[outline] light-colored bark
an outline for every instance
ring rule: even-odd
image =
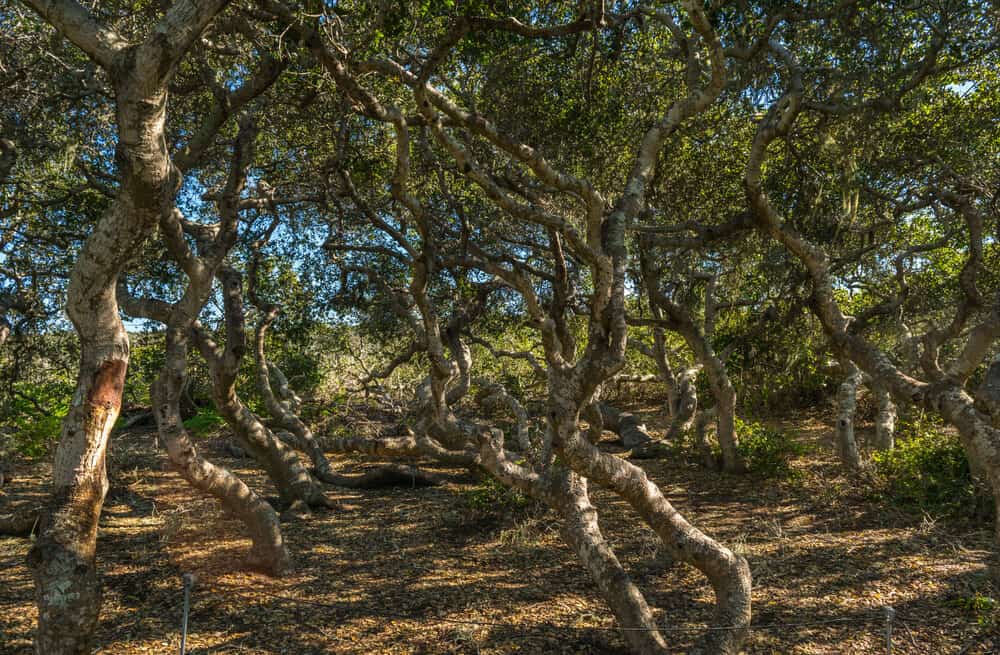
[[[603,427],[619,435],[624,447],[629,450],[647,445],[654,441],[651,435],[646,431],[646,427],[633,414],[619,410],[605,403],[598,403],[603,423]]]
[[[975,393],[975,402],[980,409],[990,416],[993,427],[1000,428],[1000,353],[992,360],[980,384]]]
[[[165,364],[150,391],[159,436],[179,474],[199,491],[216,497],[229,511],[243,522],[252,540],[248,564],[271,575],[280,575],[290,568],[291,561],[282,537],[279,521],[274,509],[231,472],[206,460],[196,449],[182,423],[181,402],[186,386],[186,369],[188,361],[188,335],[211,294],[215,276],[236,240],[239,220],[238,202],[246,181],[246,172],[252,161],[256,129],[250,121],[242,121],[233,151],[230,171],[219,205],[221,220],[216,233],[209,239],[201,240],[199,255],[192,250],[183,234],[183,217],[178,209],[164,210],[160,217],[161,232],[168,251],[185,272],[189,283],[181,298],[173,304],[147,299],[132,298],[123,287],[118,291],[124,308],[130,314],[165,323]]]
[[[269,414],[276,420],[278,425],[291,433],[292,438],[285,441],[309,457],[313,465],[316,477],[322,481],[331,484],[338,476],[309,428],[299,417],[292,407],[300,402],[294,393],[285,392],[296,399],[291,402],[279,399],[272,386],[271,378],[272,368],[266,357],[265,346],[267,331],[277,316],[279,310],[276,304],[264,307],[258,306],[261,314],[255,333],[255,367],[258,391]],[[289,386],[285,380],[285,387]]]
[[[707,377],[712,395],[715,400],[716,433],[721,452],[722,469],[729,472],[742,472],[747,469],[740,452],[735,426],[736,414],[736,391],[730,380],[723,358],[716,352],[712,344],[717,306],[715,296],[716,275],[700,276],[706,279],[704,294],[704,317],[699,325],[689,309],[662,292],[659,286],[657,272],[646,252],[640,252],[640,263],[653,317],[652,321],[654,329],[666,327],[682,337]]]
[[[665,439],[670,442],[676,439],[693,425],[698,407],[698,399],[695,378],[699,369],[693,368],[685,371],[676,377],[676,383],[672,388],[672,393],[669,399],[670,407],[671,422]]]
[[[67,290],[67,313],[80,339],[81,354],[76,389],[67,414],[53,464],[53,496],[40,521],[39,534],[28,559],[34,578],[40,619],[34,645],[39,655],[87,654],[102,602],[94,555],[98,522],[108,485],[105,464],[108,437],[119,412],[129,355],[129,339],[119,317],[115,291],[118,276],[155,226],[163,205],[173,197],[173,179],[164,130],[168,82],[179,60],[215,14],[225,6],[225,0],[180,0],[169,8],[146,41],[132,48],[112,30],[100,25],[87,10],[72,0],[28,0],[28,5],[108,71],[114,90],[117,134],[116,157],[120,186],[115,200],[88,237],[74,265]]]
[[[291,560],[283,539],[278,517],[273,508],[230,471],[213,464],[200,455],[185,430],[179,409],[186,365],[187,339],[186,331],[172,328],[168,329],[167,362],[151,392],[159,434],[173,463],[182,477],[198,490],[218,498],[226,509],[246,526],[252,541],[248,564],[271,575],[281,575],[291,567]]]
[[[523,452],[528,452],[532,446],[529,438],[528,427],[528,413],[522,404],[501,385],[491,382],[484,378],[478,378],[475,383],[481,391],[479,403],[488,408],[505,407],[514,415],[514,430],[515,440],[519,449]]]
[[[751,583],[748,563],[693,527],[675,510],[656,485],[651,482],[642,469],[628,462],[602,452],[583,438],[574,426],[575,421],[565,423],[556,419],[555,428],[562,453],[574,471],[614,491],[626,501],[658,535],[673,557],[693,566],[706,575],[715,590],[716,611],[712,626],[730,626],[724,630],[709,630],[700,638],[696,653],[736,653],[749,629]],[[639,652],[661,652],[653,649]]]
[[[718,468],[718,463],[715,455],[708,440],[707,432],[709,423],[715,422],[715,407],[701,411],[697,415],[694,428],[695,446],[704,466],[710,469]]]
[[[975,278],[982,252],[981,220],[969,219],[969,257],[959,278],[965,299],[960,300],[952,323],[944,330],[933,330],[924,337],[924,348],[921,365],[929,382],[912,377],[895,366],[885,353],[865,338],[851,332],[850,321],[837,302],[829,256],[822,248],[804,238],[786,224],[763,189],[763,167],[769,144],[777,138],[787,135],[801,108],[804,91],[801,69],[792,54],[782,45],[772,42],[771,47],[786,64],[789,75],[789,89],[775,104],[760,125],[754,139],[745,173],[744,184],[749,203],[761,230],[783,246],[805,266],[813,283],[812,307],[835,350],[841,352],[872,378],[873,382],[886,388],[897,401],[916,404],[938,413],[956,429],[972,465],[984,472],[996,500],[1000,501],[1000,430],[991,424],[990,416],[976,409],[974,398],[963,388],[967,377],[987,354],[990,341],[997,338],[997,312],[993,311],[982,323],[971,330],[967,341],[952,366],[942,367],[939,361],[940,347],[944,341],[959,337],[970,314],[969,307],[976,302]],[[904,92],[919,83],[932,69],[937,50],[933,49],[903,88]],[[955,210],[968,218],[971,207],[958,203]],[[996,535],[1000,543],[1000,519],[995,522]]]
[[[428,81],[446,52],[471,26],[459,21],[441,47],[434,50],[418,75],[386,59],[366,64],[370,69],[403,81],[413,89],[415,103],[435,141],[449,154],[466,179],[480,188],[490,201],[514,218],[546,229],[553,262],[551,297],[542,301],[530,280],[531,272],[516,262],[499,262],[469,244],[474,266],[497,277],[521,295],[533,324],[538,326],[545,353],[549,391],[547,414],[549,428],[539,464],[551,480],[563,469],[568,479],[588,478],[611,489],[632,504],[678,558],[704,571],[716,590],[718,611],[714,624],[699,641],[696,652],[735,655],[748,630],[750,615],[750,580],[747,563],[687,524],[640,468],[597,450],[580,431],[580,413],[586,409],[591,426],[603,424],[595,405],[601,386],[623,368],[627,336],[625,312],[626,264],[625,231],[641,210],[661,147],[685,120],[710,107],[726,83],[724,50],[699,2],[681,2],[697,34],[689,40],[667,11],[654,16],[669,26],[687,53],[689,89],[643,137],[620,197],[609,211],[606,199],[587,181],[558,170],[530,146],[504,135],[488,118],[466,112]],[[299,34],[341,87],[373,117],[392,124],[396,133],[396,167],[393,178],[393,197],[412,214],[421,238],[420,249],[388,231],[410,257],[398,257],[409,264],[412,272],[410,291],[420,315],[431,374],[419,393],[433,401],[425,405],[438,414],[427,427],[471,437],[446,410],[445,391],[459,368],[446,357],[435,311],[424,290],[435,267],[433,236],[423,207],[407,188],[410,144],[406,120],[397,109],[383,107],[359,85],[338,53],[324,46],[313,30]],[[640,593],[620,574],[620,566],[599,535],[589,503],[584,500],[585,486],[568,515],[566,534],[591,572],[621,625],[627,626],[629,643],[637,653],[666,653],[665,640],[656,631]],[[498,184],[461,140],[443,126],[446,121],[479,136],[492,147],[523,163],[541,183],[584,204],[582,220],[573,221],[532,203],[524,203]],[[589,270],[587,341],[581,355],[567,320],[570,298],[563,245]],[[481,451],[481,462],[501,480],[526,490],[546,485],[538,472],[513,463],[502,453],[502,435],[484,439],[494,444]],[[707,49],[711,81],[700,87],[706,69],[702,49]],[[288,11],[270,1],[266,7],[288,20]]]
[[[255,334],[256,373],[258,389],[270,414],[285,431],[279,431],[274,434],[289,446],[308,455],[314,467],[312,472],[316,478],[327,484],[351,488],[376,488],[390,486],[435,486],[441,483],[438,477],[411,466],[395,464],[384,465],[363,474],[349,475],[338,473],[333,467],[311,430],[296,413],[301,401],[278,368],[270,364],[266,357],[265,346],[267,331],[278,314],[277,305],[264,306],[258,301],[258,307],[262,312]],[[271,381],[277,371],[281,396],[276,393]],[[251,297],[257,300],[254,292]]]
[[[333,438],[327,441],[327,447],[334,452],[352,452],[365,454],[376,457],[387,457],[391,458],[406,457],[414,458],[429,457],[446,464],[471,467],[479,463],[479,454],[475,449],[451,450],[445,448],[425,434],[408,430],[406,436],[376,437],[350,436]]]
[[[502,436],[496,431],[484,431],[479,438],[483,467],[498,479],[557,510],[562,519],[560,534],[577,555],[611,608],[621,626],[625,628],[624,637],[633,652],[643,654],[660,654],[668,652],[667,642],[657,628],[653,614],[641,592],[631,580],[600,531],[597,513],[589,499],[586,479],[562,467],[550,466],[546,474],[542,475],[513,463],[502,448]]]
[[[861,469],[861,460],[855,436],[854,424],[855,420],[857,392],[862,380],[862,373],[852,362],[846,361],[843,367],[848,371],[838,390],[837,399],[837,411],[836,436],[835,441],[839,458],[843,466],[850,471],[855,471]]]
[[[897,415],[896,405],[893,401],[889,392],[878,386],[874,386],[874,392],[877,404],[875,423],[875,448],[882,451],[892,450],[894,446],[895,426]]]

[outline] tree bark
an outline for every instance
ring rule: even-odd
[[[858,471],[861,467],[861,461],[855,437],[854,426],[857,390],[862,378],[861,372],[851,361],[847,361],[843,363],[847,371],[847,375],[839,388],[837,398],[838,412],[836,428],[836,442],[838,454],[842,464],[848,471]]]
[[[698,407],[697,391],[694,376],[686,371],[676,377],[676,384],[670,387],[671,391],[669,400],[671,407],[670,411],[671,421],[665,440],[672,441],[680,437],[683,432],[691,427]]]
[[[673,508],[656,485],[650,481],[642,469],[628,462],[602,452],[582,437],[577,428],[575,417],[557,415],[554,428],[560,451],[574,471],[614,491],[626,501],[658,535],[674,558],[692,565],[706,575],[715,590],[716,611],[712,627],[725,625],[727,629],[709,629],[700,639],[694,652],[735,654],[749,631],[751,592],[750,572],[747,562],[693,527]],[[618,616],[620,622],[634,618]],[[653,650],[639,652],[663,652]]]
[[[187,337],[183,328],[168,327],[166,363],[151,392],[159,434],[173,463],[182,477],[198,490],[218,498],[226,509],[246,526],[252,541],[248,564],[273,576],[281,575],[291,568],[291,559],[283,539],[279,519],[273,508],[233,473],[206,460],[197,451],[184,428],[180,412],[180,399],[184,383],[187,358]]]
[[[712,383],[713,391],[717,401],[716,411],[717,435],[722,454],[722,461],[723,469],[728,472],[746,472],[746,466],[740,453],[735,425],[736,392],[724,370],[724,366],[720,363],[722,371],[720,377],[715,377]],[[712,365],[705,366],[711,381],[713,380]]]
[[[647,445],[655,441],[646,430],[645,426],[630,412],[621,411],[605,403],[601,402],[599,406],[604,428],[618,434],[624,447],[629,450]]]
[[[877,403],[877,409],[875,421],[875,448],[882,451],[892,450],[894,446],[894,434],[897,415],[896,406],[892,400],[891,395],[887,390],[875,384],[873,388]]]

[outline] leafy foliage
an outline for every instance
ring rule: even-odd
[[[522,511],[532,505],[533,501],[527,496],[516,490],[505,485],[492,476],[485,476],[475,487],[463,492],[463,498],[470,511],[478,516],[498,518]]]
[[[961,444],[956,436],[924,417],[918,415],[900,421],[895,448],[889,451],[878,452],[873,455],[877,487],[882,494],[895,505],[906,510],[950,514],[966,514],[981,512],[990,501],[981,494],[970,470],[969,463]]]
[[[791,460],[805,452],[804,447],[784,432],[758,422],[736,419],[736,429],[739,436],[739,451],[752,473],[761,477],[793,480],[801,474],[791,466]]]
[[[184,421],[184,427],[192,433],[198,436],[203,436],[212,432],[221,426],[225,424],[225,419],[212,407],[201,407],[194,416]]]
[[[13,448],[24,456],[37,457],[45,455],[58,439],[60,433],[62,420],[68,411],[68,400],[72,393],[72,386],[68,381],[54,378],[42,383],[17,383],[11,406],[9,425],[13,428],[12,437]]]

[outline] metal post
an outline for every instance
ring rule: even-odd
[[[884,609],[885,613],[885,632],[887,655],[892,655],[892,632],[893,628],[892,624],[895,614],[894,608],[890,606],[886,606]]]
[[[190,605],[190,594],[194,581],[194,576],[190,573],[186,573],[182,575],[184,597],[183,602],[182,629],[180,651],[180,655],[186,655],[186,642],[188,627],[188,617]]]

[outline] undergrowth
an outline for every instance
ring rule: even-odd
[[[515,489],[508,487],[492,476],[484,476],[476,486],[462,492],[463,500],[468,509],[473,515],[483,518],[499,518],[523,512],[536,504],[530,497]]]
[[[216,411],[214,407],[200,407],[195,415],[187,419],[183,422],[184,426],[188,431],[197,436],[203,436],[208,434],[225,424],[225,419]]]
[[[955,435],[943,429],[942,425],[920,414],[900,420],[897,428],[895,448],[889,451],[875,452],[872,457],[875,492],[883,499],[904,510],[958,516],[983,516],[992,512],[991,500],[973,477],[964,449]]]
[[[739,442],[739,451],[752,475],[772,479],[796,480],[801,476],[801,472],[790,465],[792,459],[805,453],[805,447],[791,438],[787,433],[755,421],[744,420],[737,418],[735,424]]]

